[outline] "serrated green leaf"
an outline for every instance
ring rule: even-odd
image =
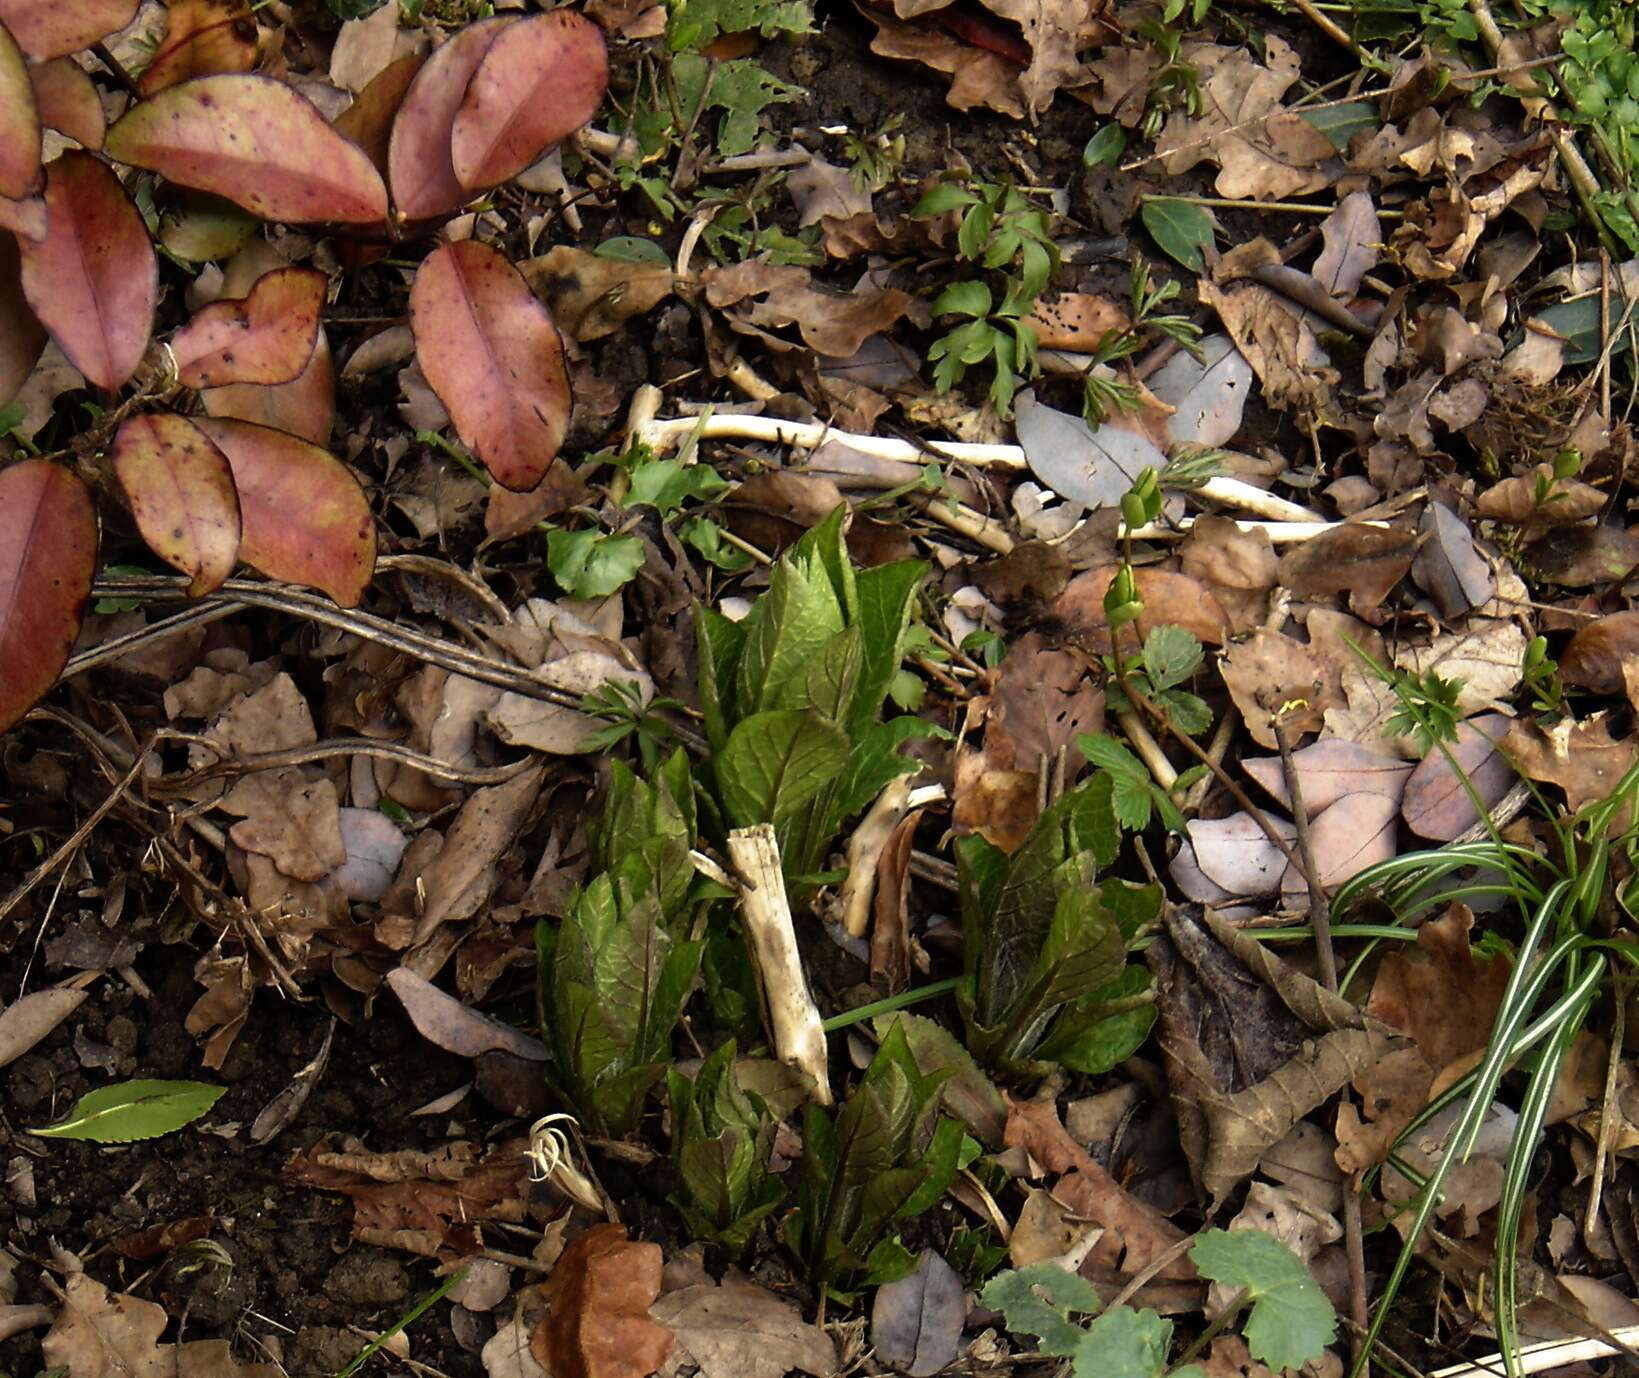
[[[688,501],[708,501],[727,491],[730,485],[708,465],[698,464],[687,465],[678,459],[649,460],[639,465],[632,471],[626,503],[628,507],[647,505],[656,508],[664,518],[672,516]]]
[[[1098,1293],[1087,1280],[1053,1263],[1043,1262],[999,1273],[986,1284],[980,1298],[983,1306],[1002,1312],[1010,1333],[1037,1335],[1043,1354],[1066,1357],[1074,1355],[1086,1331],[1068,1318],[1073,1313],[1095,1314],[1103,1305]]]
[[[768,589],[758,599],[741,623],[744,641],[734,680],[734,719],[742,718],[756,711],[780,708],[800,708],[806,705],[806,679],[811,663],[827,642],[845,628],[843,607],[829,578],[809,561],[795,561],[788,557],[772,568]]]
[[[1166,711],[1174,726],[1191,736],[1198,736],[1212,726],[1213,720],[1210,708],[1199,696],[1177,689],[1169,689],[1155,695],[1156,700]]]
[[[573,598],[604,598],[625,585],[642,566],[644,559],[643,547],[637,537],[627,534],[610,534],[592,528],[574,532],[555,530],[548,534],[547,565],[560,587]]]
[[[1336,1334],[1336,1311],[1301,1259],[1280,1241],[1258,1229],[1202,1231],[1189,1253],[1201,1275],[1234,1291],[1245,1289],[1251,1309],[1242,1330],[1252,1357],[1278,1370],[1285,1368],[1297,1369],[1320,1356]]]
[[[93,1090],[78,1100],[64,1121],[27,1131],[40,1138],[103,1143],[126,1143],[155,1138],[174,1132],[199,1119],[209,1111],[228,1088],[199,1082],[138,1079]]]
[[[1173,1326],[1152,1309],[1137,1311],[1125,1305],[1105,1311],[1088,1325],[1075,1350],[1073,1364],[1074,1378],[1160,1378],[1167,1366],[1167,1353]]]
[[[809,8],[799,0],[688,0],[672,6],[667,25],[667,45],[673,52],[703,49],[722,34],[756,31],[766,38],[782,32],[797,34],[808,32],[810,21]]]
[[[1145,638],[1142,651],[1144,667],[1155,690],[1160,691],[1171,689],[1191,677],[1200,666],[1204,651],[1199,640],[1188,630],[1172,624],[1163,624],[1152,629]]]
[[[1212,220],[1203,208],[1190,202],[1158,199],[1144,201],[1141,212],[1142,223],[1161,249],[1191,272],[1201,272],[1205,265],[1204,250],[1214,241]]]
[[[848,742],[841,730],[811,709],[759,712],[741,722],[731,733],[715,768],[723,808],[733,826],[741,827],[763,822],[778,822],[790,816],[842,772],[848,758]]]
[[[959,315],[981,320],[989,314],[992,303],[992,296],[988,287],[983,283],[972,280],[964,280],[950,284],[935,299],[932,309],[934,315]]]

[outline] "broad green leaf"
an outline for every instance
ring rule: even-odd
[[[942,1088],[942,1106],[988,1148],[995,1151],[1001,1150],[1007,1117],[1007,1105],[998,1089],[956,1037],[935,1020],[905,1011],[877,1017],[873,1025],[880,1040],[894,1024],[901,1026],[919,1067],[926,1071],[946,1068],[952,1074]]]
[[[974,204],[979,199],[973,192],[955,182],[945,182],[933,188],[921,198],[912,209],[911,215],[916,218],[926,218]]]
[[[1170,689],[1188,679],[1200,666],[1203,655],[1201,643],[1192,633],[1177,625],[1163,624],[1152,629],[1145,638],[1142,653],[1145,669],[1154,688],[1158,691]]]
[[[633,263],[653,263],[670,267],[671,259],[664,249],[652,240],[631,236],[613,236],[597,245],[593,252],[600,256]]]
[[[52,1125],[29,1130],[35,1137],[106,1143],[126,1143],[155,1138],[179,1130],[207,1113],[228,1088],[190,1081],[147,1080],[143,1078],[100,1088],[81,1097],[65,1119]]]
[[[0,732],[8,731],[54,685],[79,635],[96,568],[99,530],[93,500],[84,484],[69,468],[35,457],[0,468]]]
[[[1153,1005],[1105,1016],[1097,1011],[1100,1003],[1137,995],[1149,987],[1150,977],[1146,967],[1130,962],[1113,981],[1060,1012],[1048,1038],[1031,1054],[1037,1061],[1057,1063],[1088,1075],[1102,1075],[1132,1055],[1142,1046],[1155,1022],[1156,1012]]]
[[[1147,768],[1128,748],[1107,734],[1077,734],[1076,745],[1090,763],[1108,772],[1113,780],[1112,800],[1117,817],[1122,826],[1131,831],[1141,831],[1149,825],[1152,808],[1152,778]]]
[[[760,710],[803,707],[808,669],[826,642],[844,628],[843,610],[829,579],[820,572],[787,559],[773,567],[769,586],[743,620],[744,644],[734,679],[734,718],[740,718]]]
[[[812,710],[778,710],[751,715],[730,733],[725,749],[715,764],[720,800],[732,826],[778,821],[791,815],[840,774],[847,760],[847,742],[841,730]]]
[[[1298,1368],[1321,1355],[1335,1337],[1337,1328],[1334,1308],[1301,1259],[1280,1241],[1258,1229],[1202,1231],[1189,1252],[1201,1275],[1232,1290],[1245,1289],[1251,1309],[1242,1330],[1252,1357],[1278,1370]]]
[[[1380,128],[1382,120],[1377,105],[1370,101],[1357,101],[1315,110],[1298,110],[1298,114],[1328,138],[1335,148],[1341,151],[1347,147],[1355,133]]]
[[[1599,295],[1594,293],[1550,306],[1533,313],[1532,317],[1566,339],[1563,359],[1566,364],[1586,363],[1598,358],[1602,351]],[[1628,308],[1617,294],[1612,294],[1607,316],[1613,354],[1619,355],[1633,347],[1632,335],[1623,326],[1623,317]]]
[[[649,505],[657,509],[663,517],[671,517],[688,501],[708,501],[727,491],[730,484],[708,465],[698,464],[686,465],[676,458],[643,462],[632,471],[630,487],[626,501],[627,506]]]
[[[538,485],[557,454],[567,430],[572,398],[562,341],[549,312],[512,264],[496,250],[473,239],[436,247],[418,267],[408,303],[417,359],[430,386],[448,411],[459,436],[503,487],[524,492]],[[620,586],[616,583],[598,593],[586,592],[575,596],[598,597]]]
[[[184,82],[137,103],[107,131],[103,150],[117,160],[156,172],[177,184],[221,195],[269,221],[381,223],[388,217],[387,193],[380,174],[359,146],[339,134],[309,100],[283,81],[248,73],[228,73]]]
[[[925,563],[913,560],[891,563],[865,571],[857,575],[858,621],[863,637],[863,658],[857,686],[844,723],[850,739],[857,741],[877,718],[888,688],[903,658],[905,638],[912,617],[916,594],[928,571]]]
[[[1053,1263],[1043,1262],[998,1274],[984,1287],[979,1299],[989,1309],[1002,1311],[1009,1332],[1037,1335],[1043,1354],[1067,1357],[1075,1354],[1086,1330],[1068,1318],[1072,1313],[1097,1314],[1103,1304],[1095,1289],[1085,1279]]]
[[[1082,163],[1089,168],[1110,165],[1117,161],[1126,147],[1127,140],[1125,131],[1119,123],[1113,122],[1104,126],[1089,139],[1082,153]]]
[[[1161,249],[1192,272],[1201,272],[1205,265],[1204,249],[1213,242],[1213,226],[1210,216],[1202,207],[1189,202],[1150,198],[1142,205],[1141,216],[1144,225]]]
[[[714,752],[720,753],[725,745],[729,731],[742,717],[734,690],[746,638],[744,623],[729,620],[714,610],[698,604],[694,608],[696,633],[697,683],[708,740]]]
[[[807,701],[814,709],[830,720],[842,724],[848,708],[854,697],[865,655],[860,627],[852,625],[829,640],[809,669],[805,688]]]
[[[629,534],[612,534],[590,528],[576,532],[554,530],[548,534],[547,565],[557,582],[570,596],[582,598],[602,598],[624,586],[643,567],[644,555],[641,540]]]
[[[678,528],[678,537],[714,567],[731,573],[745,570],[752,562],[752,556],[725,540],[722,528],[715,522],[705,517],[692,517]]]
[[[1088,1325],[1075,1349],[1073,1371],[1075,1378],[1160,1378],[1167,1368],[1167,1353],[1173,1326],[1152,1309],[1137,1311],[1125,1305],[1105,1311]]]
[[[912,717],[902,716],[870,725],[852,747],[847,767],[838,785],[837,818],[839,822],[852,817],[867,808],[890,781],[904,774],[914,773],[921,768],[920,763],[897,755],[898,748],[913,738],[932,737],[947,738],[948,732],[936,724]]]

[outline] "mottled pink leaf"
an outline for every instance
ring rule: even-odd
[[[1186,832],[1193,847],[1196,866],[1210,883],[1231,895],[1243,897],[1262,897],[1275,894],[1288,861],[1249,814],[1243,812],[1218,820],[1190,820]],[[1270,819],[1278,834],[1291,845],[1295,838],[1295,825],[1283,818]]]
[[[1412,767],[1408,761],[1338,737],[1310,744],[1291,754],[1306,812],[1314,817],[1345,794],[1361,792],[1378,793],[1399,802]],[[1291,807],[1280,757],[1243,758],[1242,769],[1285,807]]]
[[[1408,780],[1402,802],[1402,813],[1407,826],[1419,836],[1438,841],[1451,841],[1477,823],[1480,815],[1444,752],[1436,747],[1419,763]],[[1495,804],[1506,794],[1516,778],[1514,770],[1497,748],[1507,734],[1512,720],[1501,714],[1485,714],[1458,724],[1456,740],[1448,745],[1452,755],[1487,808]]]
[[[217,387],[233,383],[280,384],[299,378],[316,346],[328,278],[317,269],[288,266],[262,275],[243,299],[218,300],[202,308],[171,340],[180,382],[193,389]]]
[[[37,190],[41,169],[41,127],[34,90],[22,52],[4,26],[0,24],[0,194],[10,198],[22,198]]]
[[[46,236],[48,219],[44,196],[36,195],[21,199],[0,197],[0,229],[9,230],[21,238],[40,240]]]
[[[96,566],[98,529],[91,496],[79,479],[66,469],[43,459],[28,459],[0,469],[0,733],[10,729],[55,683],[78,635]]]
[[[189,594],[197,597],[213,591],[227,579],[237,561],[240,544],[240,511],[233,476],[224,454],[189,419],[175,414],[138,414],[127,419],[118,430],[113,447],[113,465],[142,538],[159,558],[190,577]]]
[[[170,0],[165,38],[139,79],[139,89],[145,98],[190,78],[216,74],[248,72],[257,64],[258,32],[249,0]]]
[[[1368,867],[1391,858],[1397,854],[1397,801],[1377,793],[1353,793],[1340,797],[1310,823],[1309,837],[1314,866],[1322,886],[1330,891]],[[1296,868],[1288,866],[1280,884],[1284,894],[1307,891],[1307,881]]]
[[[188,80],[136,105],[107,132],[105,148],[112,158],[157,172],[176,183],[221,195],[270,221],[376,223],[386,219],[386,191],[378,172],[363,151],[335,131],[311,102],[283,82],[254,74],[225,74]]]
[[[451,152],[452,128],[471,79],[486,50],[506,26],[521,20],[498,18],[471,23],[430,55],[411,83],[393,125],[389,146],[389,179],[398,215],[411,220],[435,217],[457,208],[472,195],[455,176]]]
[[[300,375],[291,382],[269,385],[242,383],[207,389],[200,394],[207,413],[213,417],[238,419],[284,431],[322,447],[328,443],[335,412],[335,370],[326,335],[321,326],[311,357]]]
[[[483,244],[469,240],[439,247],[422,262],[410,294],[410,316],[421,370],[450,415],[460,437],[504,487],[525,492],[539,483],[564,440],[572,399],[561,339],[548,311],[505,257]]]
[[[135,15],[139,0],[0,0],[0,20],[9,30],[19,46],[32,58],[39,60],[71,54],[125,27]]]
[[[357,605],[372,576],[376,550],[375,530],[366,495],[350,470],[327,451],[285,432],[237,420],[196,417],[195,425],[227,456],[238,492],[242,523],[240,558],[270,577],[318,588],[344,607]]]
[[[96,87],[85,70],[70,58],[59,58],[30,67],[29,71],[40,118],[42,124],[66,134],[88,149],[100,149],[106,132],[106,118]]]
[[[150,338],[158,285],[157,259],[140,214],[110,167],[89,153],[70,150],[46,167],[47,233],[41,241],[20,239],[22,285],[31,307],[69,359],[91,383],[112,391],[125,384],[140,363]]]
[[[477,65],[453,123],[450,154],[456,179],[470,191],[498,185],[532,165],[546,150],[589,122],[601,104],[607,85],[607,53],[602,32],[593,21],[576,12],[561,9],[519,21],[495,38]]]
[[[34,368],[48,337],[24,297],[19,276],[19,259],[17,243],[10,233],[0,230],[0,407],[12,399]]]

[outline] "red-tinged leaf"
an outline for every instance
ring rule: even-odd
[[[321,589],[344,607],[357,605],[372,576],[376,552],[375,530],[366,495],[351,471],[327,451],[285,432],[237,420],[196,417],[194,425],[226,455],[238,492],[242,526],[239,558],[270,577]]]
[[[169,0],[167,31],[163,43],[139,78],[139,89],[145,98],[190,78],[216,74],[248,72],[256,65],[258,33],[249,0]]]
[[[451,142],[452,167],[459,182],[470,191],[498,185],[528,168],[549,148],[589,122],[601,104],[607,85],[607,52],[602,32],[592,20],[570,10],[558,10],[513,23],[490,44],[472,77],[453,124]]]
[[[30,67],[30,74],[41,123],[69,136],[88,149],[100,149],[106,132],[106,118],[97,90],[86,71],[70,58],[59,58]]]
[[[213,591],[229,577],[238,558],[241,526],[240,509],[233,475],[225,455],[189,419],[175,414],[138,414],[127,419],[118,430],[113,447],[113,465],[143,539],[158,557],[190,577],[189,595],[197,597]]]
[[[16,240],[8,233],[0,230],[0,407],[10,401],[33,370],[48,337],[24,297],[19,276],[19,256]]]
[[[37,195],[17,200],[0,196],[0,229],[9,230],[21,238],[43,240],[47,231],[48,216],[44,197]]]
[[[1487,809],[1499,802],[1512,786],[1516,777],[1513,767],[1498,747],[1508,732],[1512,720],[1500,714],[1486,714],[1458,723],[1456,739],[1449,745],[1450,759],[1439,747],[1430,751],[1409,776],[1401,803],[1402,815],[1408,827],[1420,837],[1448,843],[1480,821],[1473,800],[1450,762],[1454,759]]]
[[[564,440],[572,399],[561,339],[548,311],[505,257],[483,244],[469,240],[439,247],[422,262],[410,294],[410,316],[420,368],[454,423],[459,436],[504,487],[523,492],[539,483]]]
[[[125,27],[136,14],[138,0],[0,0],[0,19],[21,48],[33,59],[42,60],[71,54]]]
[[[4,26],[0,24],[0,194],[12,198],[26,197],[37,189],[41,170],[41,126],[33,87],[22,52]]]
[[[395,119],[412,82],[427,60],[425,54],[409,54],[390,63],[375,75],[347,108],[333,121],[336,130],[360,146],[385,178],[389,170],[389,145]]]
[[[53,686],[78,636],[95,571],[98,533],[94,508],[87,488],[69,471],[44,459],[28,459],[0,469],[0,733],[8,730]]]
[[[276,384],[291,382],[302,374],[315,349],[328,278],[316,268],[286,267],[262,275],[244,299],[220,300],[203,307],[170,341],[181,384],[198,390],[235,383]]]
[[[207,413],[214,417],[243,420],[284,431],[321,447],[328,443],[335,412],[335,370],[327,338],[321,327],[312,354],[301,375],[289,383],[271,385],[235,384],[205,390],[200,394]]]
[[[140,213],[109,166],[87,152],[69,151],[46,168],[47,233],[42,241],[20,239],[22,284],[29,303],[70,361],[93,383],[113,392],[126,382],[140,363],[150,338],[158,286],[157,259]]]
[[[390,138],[388,179],[399,216],[411,220],[430,218],[447,213],[471,197],[455,174],[451,153],[452,128],[471,79],[490,44],[513,19],[494,18],[468,25],[428,57],[411,83],[394,122]]]
[[[227,74],[190,79],[137,104],[108,131],[104,148],[114,158],[158,173],[179,184],[218,194],[270,221],[376,223],[385,220],[388,205],[382,178],[361,149],[336,132],[312,103],[290,87],[272,78],[249,74]]]

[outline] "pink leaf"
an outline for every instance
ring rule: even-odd
[[[375,75],[347,108],[336,117],[334,125],[337,131],[358,144],[384,176],[388,175],[390,139],[395,120],[413,80],[427,60],[425,54],[409,54],[390,63]]]
[[[193,424],[227,456],[238,492],[242,523],[240,558],[268,576],[321,589],[344,607],[357,605],[372,576],[376,551],[375,531],[367,499],[353,472],[328,452],[285,432],[238,420],[197,418]]]
[[[17,243],[9,233],[0,230],[0,407],[12,399],[33,370],[48,337],[24,297],[19,276],[19,257]]]
[[[47,232],[48,217],[44,197],[36,195],[20,199],[14,199],[0,196],[0,229],[9,230],[21,238],[43,240]]]
[[[1309,833],[1314,866],[1323,889],[1335,889],[1365,868],[1396,856],[1397,801],[1379,793],[1344,794],[1311,822]],[[1288,894],[1307,891],[1307,881],[1295,867],[1288,866],[1282,879],[1282,891]]]
[[[169,0],[166,36],[139,79],[140,92],[146,97],[191,78],[214,74],[247,72],[256,66],[258,31],[248,0]]]
[[[51,163],[46,170],[47,233],[42,241],[20,240],[22,286],[32,308],[71,362],[93,383],[113,392],[125,383],[140,363],[150,338],[158,285],[157,259],[140,214],[110,167],[89,153],[70,150]]]
[[[1435,746],[1416,767],[1407,782],[1402,803],[1402,814],[1409,828],[1421,837],[1449,843],[1480,820],[1478,811],[1444,752]],[[1500,714],[1484,714],[1459,723],[1449,751],[1486,807],[1494,806],[1511,788],[1516,777],[1512,766],[1497,748],[1507,735],[1512,720]]]
[[[0,194],[13,199],[25,197],[37,189],[41,168],[41,127],[34,90],[22,52],[4,26],[0,24]]]
[[[378,172],[363,151],[335,131],[311,102],[290,87],[272,78],[249,74],[225,74],[188,80],[136,105],[108,131],[104,148],[113,158],[160,173],[173,182],[224,196],[269,221],[374,223],[386,220],[386,191]]]
[[[200,394],[207,413],[214,417],[243,420],[289,433],[321,447],[328,443],[335,412],[335,371],[326,335],[321,326],[312,354],[301,374],[289,383],[266,385],[242,383],[207,389]]]
[[[32,58],[40,60],[71,54],[120,30],[130,23],[137,10],[138,0],[0,0],[0,20],[10,31],[19,46]]]
[[[440,246],[421,263],[410,295],[410,316],[421,370],[451,417],[462,441],[478,455],[498,482],[514,491],[527,491],[539,483],[562,444],[573,400],[560,337],[549,313],[509,262],[493,249],[471,240]]]
[[[463,186],[473,191],[502,183],[532,165],[546,150],[592,120],[607,88],[607,57],[604,37],[595,23],[576,12],[558,10],[519,21],[492,41],[472,77],[453,124],[451,150],[454,173]]]
[[[30,67],[30,76],[42,124],[66,134],[88,149],[100,149],[106,131],[106,117],[95,86],[83,68],[69,58],[59,58]]]
[[[92,500],[85,486],[69,471],[44,459],[27,459],[0,470],[0,733],[10,729],[56,682],[78,635],[96,566],[98,531]]]
[[[177,362],[178,378],[185,386],[198,389],[237,383],[284,384],[299,377],[314,353],[328,280],[325,274],[313,268],[287,267],[263,274],[244,299],[220,300],[203,307],[172,339],[171,346]]]
[[[394,121],[389,146],[389,178],[397,211],[403,219],[424,219],[444,214],[463,204],[471,195],[454,173],[451,151],[452,128],[472,76],[489,46],[508,24],[522,21],[496,18],[470,24],[430,55],[413,80]]]
[[[225,456],[189,419],[175,414],[138,414],[127,419],[118,430],[113,447],[113,465],[143,539],[158,557],[190,577],[189,595],[197,597],[213,591],[227,579],[237,561],[240,543],[240,511],[233,476]]]

